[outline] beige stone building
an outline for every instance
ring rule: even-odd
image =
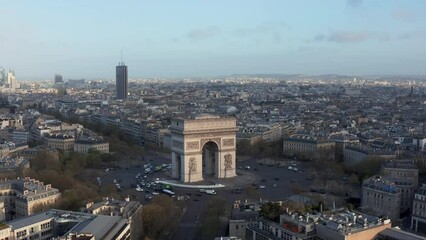
[[[27,216],[39,211],[48,206],[53,206],[58,200],[61,194],[58,189],[52,188],[50,184],[46,185],[42,182],[28,178],[22,179],[8,180],[0,182],[0,200],[5,203],[6,219],[8,220]]]
[[[128,197],[124,201],[106,197],[101,202],[95,203],[91,202],[85,205],[87,206],[81,210],[82,212],[89,213],[96,215],[119,216],[127,220],[131,230],[131,239],[138,239],[141,237],[141,233],[142,227],[140,222],[142,211],[142,205],[137,201],[131,201]]]
[[[415,192],[418,187],[418,180],[419,170],[417,166],[415,165],[413,160],[407,159],[395,159],[383,163],[382,170],[382,174],[386,177],[394,179],[396,186],[400,189],[401,193],[401,212],[411,209]]]
[[[418,184],[418,180],[419,170],[417,166],[414,162],[414,160],[408,159],[393,159],[395,160],[390,160],[383,163],[382,171],[384,176],[386,176],[392,178],[398,178],[405,179],[413,181],[416,185]]]
[[[11,227],[9,225],[1,223],[0,226],[0,240],[7,240],[11,239],[10,237]]]
[[[382,230],[391,228],[391,220],[372,216],[356,212],[352,212],[345,210],[335,210],[327,213],[311,215],[308,214],[304,215],[296,212],[288,211],[280,216],[280,224],[258,217],[257,221],[248,224],[246,228],[246,235],[241,239],[260,240],[349,240],[375,240]]]
[[[109,143],[100,139],[79,139],[75,141],[73,149],[76,152],[87,154],[91,148],[92,149],[99,151],[101,153],[109,153]]]
[[[172,137],[172,176],[183,182],[197,182],[203,180],[203,175],[209,175],[215,178],[228,178],[236,176],[236,167],[235,163],[236,155],[236,132],[237,130],[235,118],[223,118],[218,116],[206,115],[201,115],[191,119],[172,119],[170,130]]]
[[[66,151],[70,151],[74,149],[74,146],[75,140],[73,136],[61,134],[46,134],[44,137],[45,146],[49,148],[54,148],[60,150]]]
[[[354,144],[352,145],[346,145],[343,151],[343,160],[344,164],[348,166],[352,166],[360,163],[365,160],[376,159],[388,160],[395,159],[396,157],[396,153],[391,151],[381,150],[377,150],[363,146],[358,144]]]
[[[49,209],[49,210],[19,219],[5,223],[9,227],[4,232],[5,239],[39,240],[56,239],[93,240],[91,239],[102,240],[109,240],[113,239],[128,240],[130,239],[130,227],[126,220],[116,216],[95,215],[86,213],[75,212],[53,209]],[[2,236],[2,230],[0,230],[0,236]]]
[[[389,217],[393,222],[397,222],[400,216],[401,196],[401,191],[396,185],[394,180],[386,178],[379,176],[374,176],[370,178],[365,180],[362,185],[362,189],[361,208],[367,212],[371,212],[378,216]]]
[[[299,135],[291,135],[293,136],[283,139],[283,154],[288,157],[295,156],[302,159],[307,159],[316,160],[321,158],[330,159],[334,159],[335,147],[335,142],[330,139],[323,139],[311,136]]]
[[[412,213],[411,228],[413,231],[420,232],[424,234],[426,234],[426,184],[423,184],[418,190],[415,194],[414,198],[413,203]]]

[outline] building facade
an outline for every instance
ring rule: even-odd
[[[413,160],[405,159],[399,159],[395,160],[391,160],[384,163],[382,167],[382,172],[385,177],[391,178],[395,180],[396,187],[400,189],[401,193],[401,212],[411,209],[415,192],[418,187],[418,181],[419,169],[415,164]]]
[[[126,65],[122,62],[117,66],[116,67],[116,98],[122,100],[126,100],[128,96],[128,70]]]
[[[27,177],[23,179],[8,180],[0,182],[0,200],[5,203],[6,217],[9,220],[31,215],[38,211],[40,211],[43,206],[52,206],[57,202],[61,195],[58,189],[52,188],[50,184],[45,185],[44,183]]]
[[[5,231],[3,235],[8,236],[4,239],[18,239],[37,240],[58,239],[87,239],[106,240],[115,239],[126,240],[130,239],[130,226],[125,219],[117,216],[112,216],[96,215],[85,213],[74,212],[54,209],[52,209],[23,218],[8,222],[5,223],[9,228],[9,232]]]
[[[379,176],[374,176],[370,178],[365,180],[362,185],[362,189],[361,208],[378,216],[389,217],[394,223],[398,220],[400,216],[401,200],[401,191],[396,186],[395,181]]]
[[[284,139],[283,142],[283,154],[288,157],[296,156],[301,159],[309,159],[316,160],[320,158],[330,159],[334,159],[335,147],[335,142],[329,139],[321,139],[316,137],[300,135],[294,135]]]
[[[424,234],[426,234],[426,184],[423,184],[418,190],[415,194],[414,198],[413,203],[412,213],[411,228],[413,231],[420,232]]]
[[[91,148],[92,149],[99,151],[101,153],[109,153],[109,143],[102,140],[92,139],[94,140],[88,139],[77,139],[74,144],[73,149],[76,152],[87,154]]]
[[[137,201],[131,201],[127,197],[124,201],[106,197],[102,202],[95,203],[91,202],[87,204],[85,208],[82,209],[82,212],[89,213],[96,215],[119,216],[127,220],[129,225],[131,229],[131,239],[138,239],[141,237],[142,225],[140,221],[142,212],[142,205]]]
[[[63,80],[62,75],[56,74],[55,73],[54,80],[54,84],[63,84]]]
[[[73,136],[61,134],[46,134],[44,137],[45,146],[49,148],[54,148],[60,150],[66,151],[70,151],[74,149],[74,146],[75,140]]]
[[[352,166],[360,163],[366,160],[375,159],[389,160],[397,158],[395,152],[384,150],[377,150],[366,147],[359,145],[354,145],[356,144],[352,145],[346,145],[343,151],[343,160],[344,164],[348,166]]]

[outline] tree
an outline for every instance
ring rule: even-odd
[[[57,154],[44,151],[39,151],[41,152],[38,152],[35,158],[30,160],[30,162],[31,168],[37,171],[48,169],[60,170],[61,168],[59,160],[59,155]]]
[[[167,222],[167,216],[165,210],[158,204],[149,204],[144,207],[142,214],[144,233],[149,237],[153,239],[155,239],[159,236],[160,232],[165,226]]]
[[[261,205],[259,214],[263,217],[273,221],[275,221],[279,218],[280,212],[280,206],[278,203],[272,202],[268,202]]]

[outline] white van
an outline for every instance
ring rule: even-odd
[[[212,190],[208,189],[204,191],[206,192],[204,193],[212,195],[216,195],[216,194],[215,190]]]

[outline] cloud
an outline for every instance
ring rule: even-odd
[[[362,6],[363,1],[361,0],[347,0],[347,6],[354,8],[357,8]]]
[[[399,21],[411,22],[415,20],[419,14],[419,13],[413,10],[401,8],[400,8],[393,10],[391,13],[392,18]]]
[[[426,38],[426,31],[420,30],[415,30],[417,31],[413,31],[400,34],[395,37],[399,40],[406,40],[420,38]]]
[[[202,40],[214,37],[220,34],[221,33],[221,29],[219,27],[215,26],[211,26],[203,29],[196,29],[189,32],[188,32],[186,36],[191,40],[196,41]]]
[[[283,31],[287,31],[292,29],[292,27],[284,23],[280,22],[265,22],[256,26],[247,28],[237,28],[233,30],[233,35],[237,37],[262,37],[266,36],[271,37],[276,42],[280,42],[282,38],[282,35],[281,37]]]
[[[319,34],[315,36],[314,40],[317,41],[322,41],[326,39],[326,36],[323,34]]]
[[[329,34],[330,35],[319,34],[313,39],[316,41],[326,41],[338,43],[354,43],[367,41],[371,40],[384,41],[390,40],[388,34],[384,33],[375,32],[369,31],[334,31]]]

